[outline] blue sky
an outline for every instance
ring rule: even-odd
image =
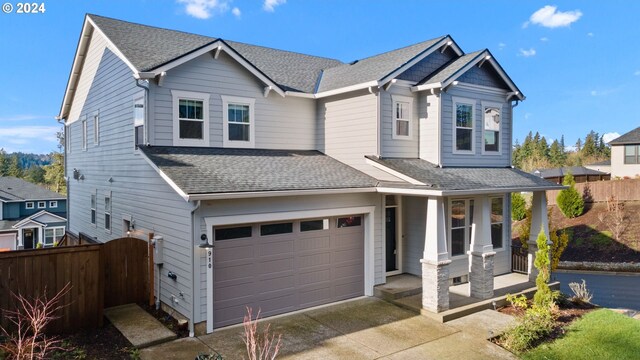
[[[637,45],[640,37],[640,1],[509,1],[343,0],[152,0],[102,1],[45,0],[45,14],[0,13],[0,146],[8,151],[47,153],[56,148],[55,133],[60,127],[54,119],[59,110],[85,13],[92,13],[134,22],[293,51],[351,61],[450,33],[465,52],[488,48],[528,98],[514,110],[514,139],[522,140],[530,130],[538,131],[549,139],[564,137],[568,146],[591,130],[601,133],[622,134],[640,125],[640,114],[632,109],[640,92],[640,49]],[[18,1],[2,0],[15,6]]]

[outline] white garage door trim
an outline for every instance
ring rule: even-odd
[[[214,226],[229,225],[297,219],[299,219],[360,214],[364,214],[364,235],[365,241],[364,248],[365,252],[364,265],[364,294],[367,296],[373,296],[375,266],[374,261],[375,256],[374,235],[374,218],[375,206],[364,206],[360,207],[337,208],[310,210],[279,212],[259,214],[236,215],[212,217],[205,217],[204,219],[207,229],[207,235],[210,242],[214,238],[212,230]],[[213,262],[212,251],[207,251],[207,333],[213,332]]]

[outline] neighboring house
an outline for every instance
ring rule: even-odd
[[[595,181],[610,180],[610,174],[601,171],[593,170],[589,168],[581,166],[573,166],[567,167],[545,169],[539,169],[532,172],[535,176],[543,178],[558,184],[562,184],[565,175],[571,173],[576,183],[591,182]]]
[[[611,161],[609,158],[608,160],[598,161],[600,162],[595,162],[590,164],[584,165],[585,168],[602,172],[610,175],[611,173]]]
[[[548,231],[545,190],[561,187],[511,167],[512,108],[525,98],[487,49],[465,54],[449,35],[350,63],[131,23],[87,14],[59,116],[65,122],[67,174],[70,206],[69,229],[104,242],[130,234],[145,238],[150,231],[163,237],[163,265],[156,268],[160,302],[188,318],[192,333],[241,322],[247,305],[259,309],[267,316],[374,293],[373,287],[395,274],[408,273],[423,277],[423,308],[435,313],[449,308],[449,284],[470,281],[473,297],[490,298],[493,294],[493,275],[511,272],[510,192],[533,191],[533,229]]]
[[[611,176],[614,178],[635,178],[640,176],[640,127],[639,127],[609,142],[611,149]]]
[[[12,177],[0,177],[0,251],[36,248],[39,242],[45,247],[49,247],[61,239],[65,232],[66,226],[66,200],[65,196],[18,178]]]

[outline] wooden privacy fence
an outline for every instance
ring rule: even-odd
[[[609,197],[614,196],[617,200],[624,201],[640,201],[640,179],[625,179],[623,180],[616,180],[581,183],[576,184],[576,190],[582,195],[586,202],[606,202]],[[547,192],[548,205],[556,205],[556,198],[560,190],[551,190]]]
[[[136,238],[120,238],[105,243],[78,245],[41,249],[14,251],[0,253],[0,310],[16,310],[16,302],[12,294],[20,294],[28,300],[46,294],[47,298],[51,298],[68,284],[72,287],[59,303],[63,308],[56,314],[59,318],[51,323],[47,330],[54,333],[76,330],[80,328],[93,328],[103,326],[103,308],[135,302],[146,302],[149,298],[149,280],[147,242]],[[5,327],[8,323],[6,317],[0,313],[0,323]]]
[[[78,246],[31,250],[13,251],[0,254],[0,309],[8,309],[15,310],[15,299],[12,294],[20,294],[25,298],[30,299],[46,294],[47,298],[51,298],[69,283],[71,287],[68,293],[61,299],[60,304],[65,306],[55,316],[60,317],[50,324],[47,330],[53,332],[60,332],[80,328],[88,328],[102,326],[103,312],[103,276],[101,262],[101,245],[82,245]],[[7,327],[8,321],[4,313],[0,318],[0,323]]]

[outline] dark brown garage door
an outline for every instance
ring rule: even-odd
[[[227,227],[214,228],[215,247],[214,252],[213,288],[214,328],[242,322],[247,307],[252,307],[255,313],[260,308],[263,316],[279,314],[364,295],[364,220],[362,215],[288,221],[274,223],[239,225]]]

